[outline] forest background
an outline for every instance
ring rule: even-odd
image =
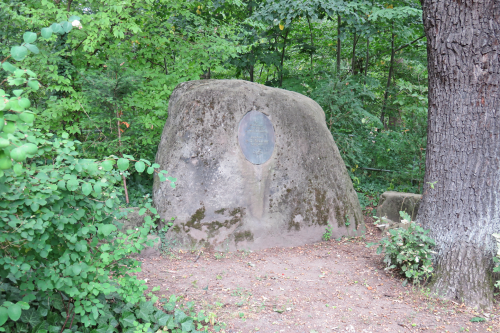
[[[81,18],[82,29],[52,37],[37,44],[41,54],[24,60],[25,66],[39,75],[40,89],[31,92],[31,110],[37,114],[36,128],[59,135],[66,131],[70,138],[81,141],[80,152],[87,158],[126,154],[153,160],[162,130],[168,115],[168,98],[179,82],[204,78],[221,79],[242,79],[298,92],[314,99],[324,108],[328,125],[346,164],[363,206],[385,189],[421,193],[425,162],[427,114],[427,82],[426,43],[421,17],[421,7],[418,1],[376,1],[336,2],[317,0],[295,1],[178,1],[160,0],[124,1],[120,0],[100,1],[3,1],[0,10],[0,51],[5,59],[13,46],[19,44],[25,30],[37,30],[76,15]],[[131,206],[150,191],[152,176],[135,173],[129,180],[128,185]],[[8,73],[1,71],[0,82],[5,80]]]

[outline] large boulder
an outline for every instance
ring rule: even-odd
[[[153,193],[154,203],[161,217],[168,221],[175,217],[174,224],[167,235],[184,248],[211,247],[218,249],[255,249],[278,246],[294,246],[320,241],[329,222],[333,226],[332,237],[360,235],[364,230],[363,218],[357,197],[340,154],[326,125],[324,112],[318,104],[309,98],[297,93],[239,80],[204,80],[181,83],[174,91],[169,102],[169,116],[163,131],[155,161],[173,177],[177,178],[176,189],[172,190],[167,182],[161,182],[155,177]]]
[[[419,206],[422,195],[418,194],[398,192],[392,191],[387,191],[382,194],[380,198],[376,213],[378,217],[382,218],[386,218],[394,222],[398,222],[401,220],[399,212],[403,211],[410,215],[412,221],[415,221],[417,216]]]

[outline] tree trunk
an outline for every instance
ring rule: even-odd
[[[356,47],[359,37],[358,37],[356,32],[354,32],[353,41],[352,55],[351,66],[353,75],[355,75],[357,74],[356,67]]]
[[[419,214],[419,220],[425,228],[430,229],[430,236],[436,240],[435,274],[432,284],[433,290],[443,296],[472,306],[491,307],[493,298],[492,259],[496,246],[491,234],[500,231],[500,82],[500,2],[496,0],[475,1],[423,0],[423,20],[428,43],[429,101],[428,131],[424,193]]]
[[[281,63],[280,61],[281,69],[279,75],[279,87],[282,87],[283,78],[284,62],[285,55],[286,45],[288,34],[290,30],[286,30],[284,37],[283,44],[282,52],[281,57]]]
[[[385,113],[388,97],[389,91],[391,84],[391,79],[392,79],[395,56],[395,49],[394,42],[395,36],[393,28],[393,24],[392,23],[391,44],[391,56],[389,70],[387,83],[386,88],[384,95],[384,97],[380,120],[384,127],[384,129],[388,129],[387,128],[385,121]]]

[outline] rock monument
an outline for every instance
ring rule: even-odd
[[[394,222],[399,222],[401,219],[399,211],[404,211],[410,215],[412,222],[416,220],[421,199],[422,199],[422,195],[418,194],[398,192],[392,191],[388,191],[383,193],[380,197],[377,209],[377,216],[381,218],[385,217]]]
[[[167,182],[154,181],[153,200],[160,216],[167,221],[176,218],[166,237],[179,247],[190,248],[211,247],[219,250],[256,249],[278,246],[294,246],[320,241],[328,224],[332,226],[332,237],[359,235],[364,232],[363,216],[348,173],[326,124],[324,112],[318,104],[309,98],[297,93],[239,80],[203,80],[181,83],[172,93],[168,109],[169,114],[156,155],[156,162],[173,177],[177,178],[176,189],[171,191]]]

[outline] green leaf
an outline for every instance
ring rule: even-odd
[[[141,216],[145,214],[146,210],[146,208],[141,208],[138,213],[139,216]]]
[[[11,48],[11,56],[17,61],[21,61],[26,57],[28,53],[28,49],[26,47],[22,46],[15,46]]]
[[[41,30],[41,34],[43,38],[48,39],[50,38],[53,32],[54,31],[50,28],[52,27],[47,27],[49,28],[42,28]]]
[[[39,51],[38,47],[32,44],[24,44],[25,47],[30,51],[35,54],[38,54],[39,52]]]
[[[136,321],[136,318],[134,314],[130,312],[124,312],[120,318],[119,320],[121,324],[125,327],[133,327],[134,325],[134,321]]]
[[[42,319],[40,315],[34,308],[31,308],[27,310],[22,312],[22,314],[20,318],[21,321],[30,325],[33,327],[41,323]]]
[[[141,303],[139,308],[135,313],[137,317],[137,318],[142,319],[147,322],[151,321],[150,320],[150,314],[152,314],[154,312],[155,308],[151,301],[149,301]]]
[[[35,42],[37,38],[37,34],[32,32],[28,32],[30,31],[23,33],[23,39],[25,43],[31,43]]]
[[[135,163],[135,168],[137,171],[138,172],[142,173],[145,169],[145,163],[141,161],[139,161]]]
[[[87,196],[92,192],[93,188],[92,189],[92,184],[88,183],[84,183],[82,186],[82,192]]]
[[[102,166],[105,171],[111,171],[113,168],[114,161],[112,160],[107,160],[103,161],[101,165],[102,165]]]
[[[167,323],[170,318],[172,318],[172,315],[164,313],[163,311],[157,311],[155,315],[155,322],[159,324],[158,325],[162,326],[166,326]]]
[[[33,123],[35,116],[32,112],[27,111],[20,114],[19,115],[19,119],[24,122],[29,124]],[[30,154],[36,153],[34,152],[30,152]],[[36,145],[35,146],[36,148]]]
[[[82,270],[82,267],[78,264],[74,264],[72,268],[72,269],[74,276],[76,276],[80,274]]]
[[[16,321],[20,318],[22,310],[21,309],[21,305],[19,304],[13,304],[8,307],[8,315],[11,320]]]
[[[77,179],[71,179],[67,181],[67,189],[70,191],[74,191],[78,189],[79,183]]]
[[[113,208],[114,204],[113,200],[111,199],[107,199],[106,202],[105,201],[107,207],[112,208]]]
[[[14,73],[18,68],[14,66],[8,62],[4,62],[2,65],[2,68],[6,71],[13,73]]]
[[[148,167],[147,172],[149,174],[153,174],[154,172],[154,168],[152,167]]]
[[[71,16],[70,17],[68,20],[68,22],[72,22],[76,20],[78,21],[82,21],[81,20],[79,16],[73,16],[75,15]]]
[[[193,332],[191,331],[195,330],[195,326],[193,320],[189,320],[187,321],[182,323],[181,326],[183,331],[186,332]]]
[[[31,106],[31,104],[29,100],[30,99],[25,98],[21,98],[18,102],[20,107],[24,108],[25,109]]]
[[[8,317],[8,311],[6,307],[0,306],[0,327],[7,321]]]
[[[65,33],[69,33],[72,29],[73,28],[71,23],[67,22],[68,21],[64,21],[60,23]]]
[[[15,175],[20,176],[23,172],[22,164],[18,163],[13,166],[13,171],[17,174]]]
[[[119,160],[118,158],[117,165],[119,170],[124,171],[128,169],[129,165],[129,161],[128,159],[120,158]]]
[[[22,94],[23,90],[21,89],[15,89],[17,90],[13,90],[12,93],[17,97],[18,97]]]
[[[58,34],[63,34],[64,32],[64,31],[61,25],[57,23],[53,23],[55,24],[52,24],[50,28],[51,28],[52,32]]]
[[[117,230],[117,227],[112,224],[103,224],[99,226],[99,232],[103,234],[105,236],[107,236],[112,232]]]
[[[95,191],[97,195],[100,195],[101,194],[101,190],[102,186],[100,183],[96,183],[94,186],[94,191]]]
[[[38,203],[34,203],[30,205],[30,207],[33,212],[37,212],[38,211],[40,206],[39,205]]]

